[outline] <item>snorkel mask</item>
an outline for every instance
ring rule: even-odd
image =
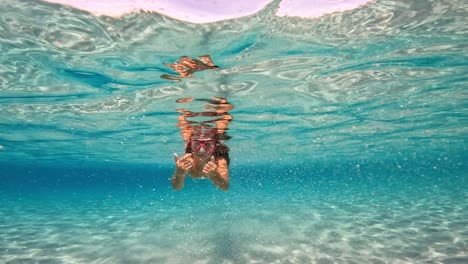
[[[216,147],[216,141],[213,139],[193,139],[190,141],[190,145],[192,152],[195,152],[199,154],[212,154],[214,151]]]
[[[189,143],[192,151],[192,153],[196,153],[202,155],[207,154],[211,154],[215,151],[217,143],[214,132],[211,128],[202,126],[198,127],[197,127],[192,138]]]

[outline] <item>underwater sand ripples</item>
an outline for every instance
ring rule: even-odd
[[[86,197],[86,192],[66,199],[52,199],[28,202],[10,198],[0,210],[0,231],[1,249],[0,261],[14,263],[33,260],[54,263],[71,263],[75,262],[98,263],[104,262],[121,263],[135,262],[142,263],[185,263],[189,262],[218,263],[349,263],[355,261],[362,263],[402,263],[428,262],[441,263],[462,262],[468,259],[465,253],[468,239],[466,204],[461,187],[457,189],[441,187],[436,189],[411,184],[393,193],[381,182],[377,184],[384,189],[364,189],[351,183],[348,189],[339,188],[335,191],[324,192],[320,190],[314,191],[302,185],[275,183],[268,180],[266,185],[250,191],[235,192],[220,200],[216,192],[207,191],[191,197],[191,203],[185,203],[186,197],[175,197],[170,193],[163,192],[148,196],[145,192],[133,193],[131,189],[105,197]],[[418,192],[408,192],[406,188],[417,188]]]
[[[95,185],[83,189],[69,186],[64,189],[57,187],[54,192],[5,193],[0,196],[4,206],[0,207],[0,261],[14,263],[33,260],[54,263],[126,263],[130,262],[147,263],[161,262],[170,263],[204,262],[209,263],[372,263],[407,262],[462,263],[467,260],[465,249],[468,244],[467,214],[468,210],[463,177],[454,177],[450,183],[431,176],[425,180],[419,175],[392,175],[354,174],[338,176],[307,172],[307,168],[299,167],[295,169],[284,169],[284,177],[273,177],[266,169],[240,174],[244,179],[233,177],[237,187],[227,196],[219,197],[220,193],[206,185],[186,186],[191,189],[175,198],[173,192],[164,188],[151,191],[152,186],[138,187],[134,185],[107,186],[107,180],[103,178],[104,190]]]

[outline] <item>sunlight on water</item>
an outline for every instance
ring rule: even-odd
[[[233,143],[233,153],[245,153],[238,162],[258,160],[257,155],[261,152],[265,161],[280,158],[272,149],[279,138],[289,146],[290,161],[298,156],[317,159],[365,159],[384,158],[389,152],[423,156],[429,152],[451,155],[465,150],[464,141],[466,134],[466,104],[463,89],[466,85],[466,32],[463,2],[427,2],[423,5],[384,1],[374,3],[355,10],[310,20],[273,16],[274,9],[266,9],[254,16],[231,21],[200,25],[188,24],[154,14],[127,15],[120,19],[93,16],[73,9],[50,4],[6,1],[2,3],[2,31],[1,84],[2,152],[7,160],[81,160],[91,162],[109,161],[138,163],[171,162],[170,153],[181,146],[176,130],[176,98],[198,95],[205,98],[216,96],[228,97],[237,107],[233,113],[237,116],[232,125],[232,133],[239,135]],[[221,69],[197,73],[195,77],[176,84],[158,77],[173,72],[162,64],[175,61],[181,55],[196,56],[208,53]]]

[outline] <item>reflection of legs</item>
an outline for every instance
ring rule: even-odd
[[[196,99],[194,100],[209,102],[204,107],[205,112],[193,112],[188,110],[182,109],[176,111],[182,114],[178,118],[178,122],[177,126],[181,129],[181,134],[185,141],[189,141],[193,135],[197,127],[204,127],[208,128],[218,135],[218,139],[220,135],[224,135],[227,131],[229,123],[233,120],[233,117],[227,112],[235,107],[229,103],[226,98],[216,97],[211,97],[214,99]],[[199,122],[195,121],[190,121],[186,118],[193,117],[198,117],[196,116],[211,117],[220,117],[218,118]],[[178,103],[187,102],[193,101],[193,98],[184,98],[177,100]]]
[[[162,75],[161,78],[174,81],[180,81],[180,78],[192,78],[194,72],[199,71],[210,69],[220,68],[214,64],[209,55],[199,56],[199,60],[193,59],[189,57],[185,56],[181,56],[177,62],[173,63],[165,63],[163,64],[180,74],[180,77],[173,76],[165,74]]]
[[[206,65],[210,67],[213,67],[218,68],[218,66],[214,65],[214,64],[210,56],[208,55],[202,55],[204,56],[200,56],[197,58]]]
[[[177,103],[185,103],[192,102],[193,100],[193,98],[191,97],[187,97],[185,98],[181,98],[176,100]]]
[[[219,114],[227,113],[229,111],[233,109],[233,107],[231,104],[227,103],[228,104],[205,104],[203,110],[208,111],[213,111]]]
[[[182,115],[178,117],[178,121],[177,125],[180,129],[180,132],[184,140],[185,141],[189,141],[191,138],[193,132],[193,128],[186,119],[184,114],[182,114]]]
[[[213,99],[195,99],[198,101],[203,101],[207,102],[211,104],[230,104],[226,101],[228,100],[225,98],[214,96],[210,97]]]
[[[209,104],[205,104],[203,110],[208,111],[213,111],[219,114],[221,114],[226,113],[234,108],[234,106],[229,103],[226,98],[224,98],[213,96],[212,99],[196,99],[199,101],[205,101]]]
[[[187,69],[195,70],[197,68],[197,64],[196,61],[188,57],[184,56],[179,59],[179,64],[183,66]]]
[[[228,112],[235,107],[229,103],[226,98],[219,97],[213,96],[212,99],[200,99],[209,103],[205,104],[203,110],[215,112],[217,116],[221,116],[221,118],[213,120],[207,121],[211,123],[214,122],[217,130],[217,134],[221,134],[225,133],[229,124],[232,120],[232,116]]]
[[[162,74],[164,75],[159,76],[163,79],[174,81],[179,82],[181,81],[181,77],[177,76],[170,75],[166,74]]]
[[[226,113],[227,114],[223,114],[221,118],[205,121],[199,123],[200,125],[209,126],[210,126],[211,123],[215,123],[215,127],[212,129],[215,129],[217,134],[223,134],[227,132],[228,126],[232,119],[232,117],[230,114]]]
[[[165,63],[166,66],[172,69],[178,73],[179,73],[181,79],[182,78],[190,78],[192,77],[192,73],[195,72],[195,69],[191,67],[193,63],[185,62],[183,63],[175,63],[169,64],[171,63]],[[164,74],[163,76],[160,76],[163,78]],[[168,80],[172,80],[174,79],[170,79]],[[164,78],[167,79],[169,78]]]
[[[219,134],[224,134],[226,131],[230,122],[232,121],[232,117],[230,114],[226,113],[222,115],[222,118],[221,118],[216,121],[215,122],[218,133]]]
[[[181,75],[186,75],[186,72],[188,72],[189,68],[184,65],[178,63],[174,63],[170,64],[169,63],[165,63],[166,66],[172,69],[177,72]]]

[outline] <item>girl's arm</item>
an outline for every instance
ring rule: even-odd
[[[193,160],[190,153],[185,154],[180,160],[178,156],[175,152],[174,155],[176,167],[176,170],[171,180],[172,186],[174,190],[179,190],[183,188],[186,176],[189,169],[192,168],[193,164]]]
[[[183,188],[185,180],[187,173],[186,171],[183,171],[176,169],[176,171],[173,176],[171,180],[172,186],[175,191],[179,190]]]
[[[216,173],[211,177],[212,182],[220,189],[224,191],[227,191],[229,187],[229,174],[228,167],[227,163],[225,159],[219,159],[217,163]]]

